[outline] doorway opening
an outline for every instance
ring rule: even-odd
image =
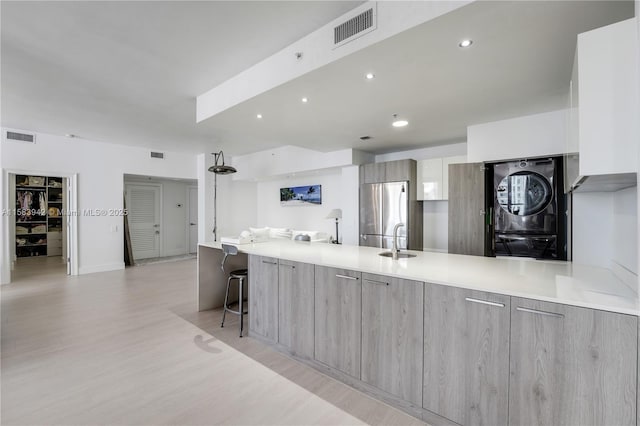
[[[127,212],[125,219],[124,245],[125,265],[130,266],[195,258],[197,245],[198,207],[197,180],[147,176],[124,174],[124,201]]]
[[[9,244],[4,246],[7,250],[2,260],[3,264],[9,271],[9,282],[22,278],[40,275],[77,275],[77,238],[76,189],[77,175],[69,175],[54,173],[23,171],[5,171],[8,213],[4,224]]]

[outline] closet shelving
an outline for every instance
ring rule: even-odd
[[[63,216],[63,182],[62,178],[47,177],[43,176],[17,175],[16,180],[16,256],[20,257],[56,255],[62,255],[61,239]]]

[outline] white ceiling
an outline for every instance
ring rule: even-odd
[[[184,150],[198,153],[221,149],[230,154],[241,154],[288,144],[326,151],[350,147],[381,152],[449,142],[465,137],[467,125],[564,107],[575,47],[576,34],[633,16],[633,1],[557,1],[477,2],[358,52],[232,108],[199,124],[195,124],[195,97],[357,6],[360,2],[291,2],[113,1],[44,2],[1,1],[1,122],[2,126],[58,134],[73,133],[87,139],[149,147],[158,150]],[[400,130],[389,127],[393,112],[409,119],[411,125]],[[463,37],[474,38],[474,46],[462,51],[456,45]],[[365,81],[362,75],[371,70],[377,75],[374,81]],[[366,134],[374,138],[364,143],[358,139]],[[298,100],[307,95],[311,101],[304,105]],[[254,117],[259,111],[265,117],[260,121]]]
[[[210,151],[217,135],[195,123],[195,97],[283,48],[360,4],[362,1],[71,1],[4,1],[0,2],[1,14],[1,126],[55,134],[75,134],[86,139],[150,147],[159,150]]]
[[[220,146],[231,154],[241,154],[284,145],[294,145],[325,151],[351,147],[380,153],[457,141],[465,138],[468,125],[558,109],[566,107],[577,34],[634,16],[633,2],[589,1],[483,1],[476,2],[360,51],[238,105],[201,123],[219,137]],[[395,129],[390,126],[394,112],[411,121],[407,128]],[[456,44],[466,37],[474,39],[472,47],[463,51]],[[375,80],[366,81],[363,76],[370,71],[376,74]],[[304,95],[310,99],[306,105],[299,101]],[[358,138],[371,135],[371,140],[364,142]],[[263,114],[263,119],[256,119],[256,113]]]

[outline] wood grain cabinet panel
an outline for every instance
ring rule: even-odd
[[[506,296],[426,283],[425,288],[424,333],[424,378],[423,407],[462,425],[506,425],[508,420],[510,298]]]
[[[278,293],[279,303],[278,313],[279,317],[278,326],[279,330],[278,335],[279,343],[288,348],[292,354],[312,359],[314,355],[314,265],[304,263],[279,260],[279,289]]]
[[[448,170],[449,175],[448,182],[448,252],[452,254],[461,254],[483,256],[485,252],[485,209],[485,178],[484,167],[483,163],[470,163],[466,164],[450,164]]]
[[[256,333],[265,338],[274,342],[278,342],[278,259],[253,255],[249,255],[249,327],[251,333]]]
[[[362,274],[362,369],[361,380],[417,406],[422,406],[422,380],[423,344],[423,287],[425,283],[369,274]]]
[[[353,271],[326,267],[315,265],[315,359],[320,362],[354,377],[360,379],[361,345],[361,299],[362,295],[361,274]]]
[[[511,304],[511,342],[509,424],[514,425],[636,425],[638,319],[633,316],[513,297]]]

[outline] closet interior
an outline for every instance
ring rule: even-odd
[[[16,212],[15,235],[16,257],[47,256],[62,256],[64,243],[63,229],[65,229],[66,187],[66,178],[57,177],[22,175],[15,175]]]

